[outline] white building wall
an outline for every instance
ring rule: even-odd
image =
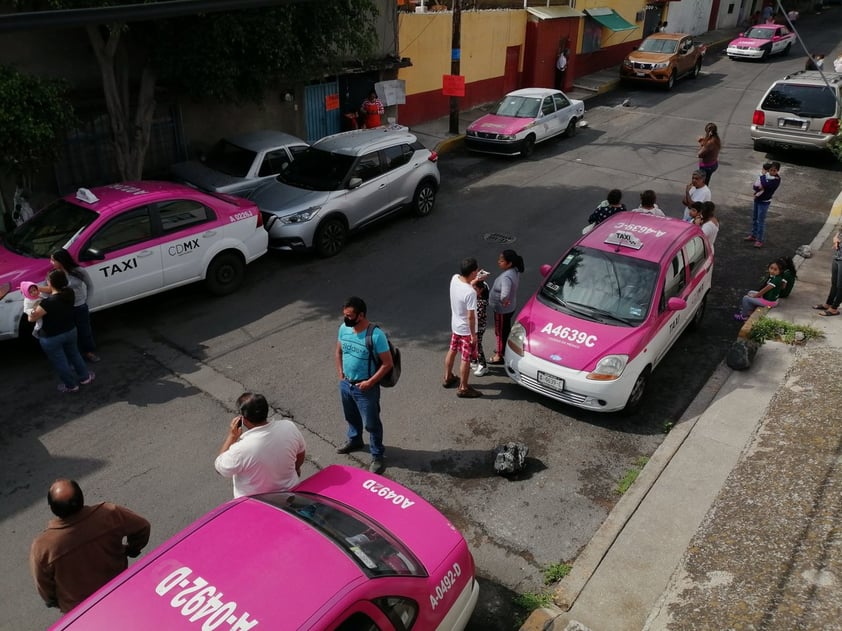
[[[712,4],[712,0],[681,0],[677,2],[669,2],[666,20],[668,24],[666,31],[672,33],[685,33],[697,35],[707,32]],[[721,0],[725,3],[730,0]]]
[[[750,13],[750,9],[752,5],[752,0],[721,0],[717,22],[717,29],[733,28],[740,24],[742,24],[746,16]]]

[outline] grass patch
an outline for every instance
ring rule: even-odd
[[[675,423],[671,421],[665,421],[662,425],[662,431],[664,434],[668,434],[671,430],[674,427]]]
[[[768,340],[775,340],[790,344],[802,344],[810,339],[817,338],[823,335],[821,331],[807,325],[798,324],[769,317],[764,315],[751,325],[750,338],[759,344],[763,344]]]
[[[569,574],[572,568],[572,565],[565,563],[556,563],[552,564],[544,570],[544,581],[545,585],[549,585],[559,581]]]
[[[524,610],[528,614],[532,612],[533,610],[550,605],[552,602],[552,597],[550,593],[546,592],[525,592],[527,593],[517,595],[513,601],[516,606]]]
[[[634,482],[643,468],[650,459],[644,455],[636,459],[632,467],[628,470],[626,472],[620,480],[615,490],[616,493],[620,495],[624,494]]]

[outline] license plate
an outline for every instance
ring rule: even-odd
[[[644,72],[636,72],[635,74],[640,77],[642,77],[646,76],[646,73]]]
[[[556,376],[538,370],[537,377],[538,382],[549,388],[561,392],[564,387],[564,380]]]

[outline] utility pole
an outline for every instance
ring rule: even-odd
[[[461,0],[452,0],[453,4],[452,15],[452,39],[451,62],[451,75],[456,76],[460,75],[461,41]],[[449,131],[452,134],[459,134],[459,96],[450,96],[450,108]]]

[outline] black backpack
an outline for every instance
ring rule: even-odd
[[[399,349],[391,343],[387,335],[387,340],[394,367],[378,383],[384,387],[394,387],[397,383],[400,377],[401,371],[401,355]],[[369,324],[367,328],[365,341],[369,354],[369,359],[374,362],[376,368],[380,367],[380,360],[378,355],[374,353],[372,335],[374,328],[381,328],[375,324]]]

